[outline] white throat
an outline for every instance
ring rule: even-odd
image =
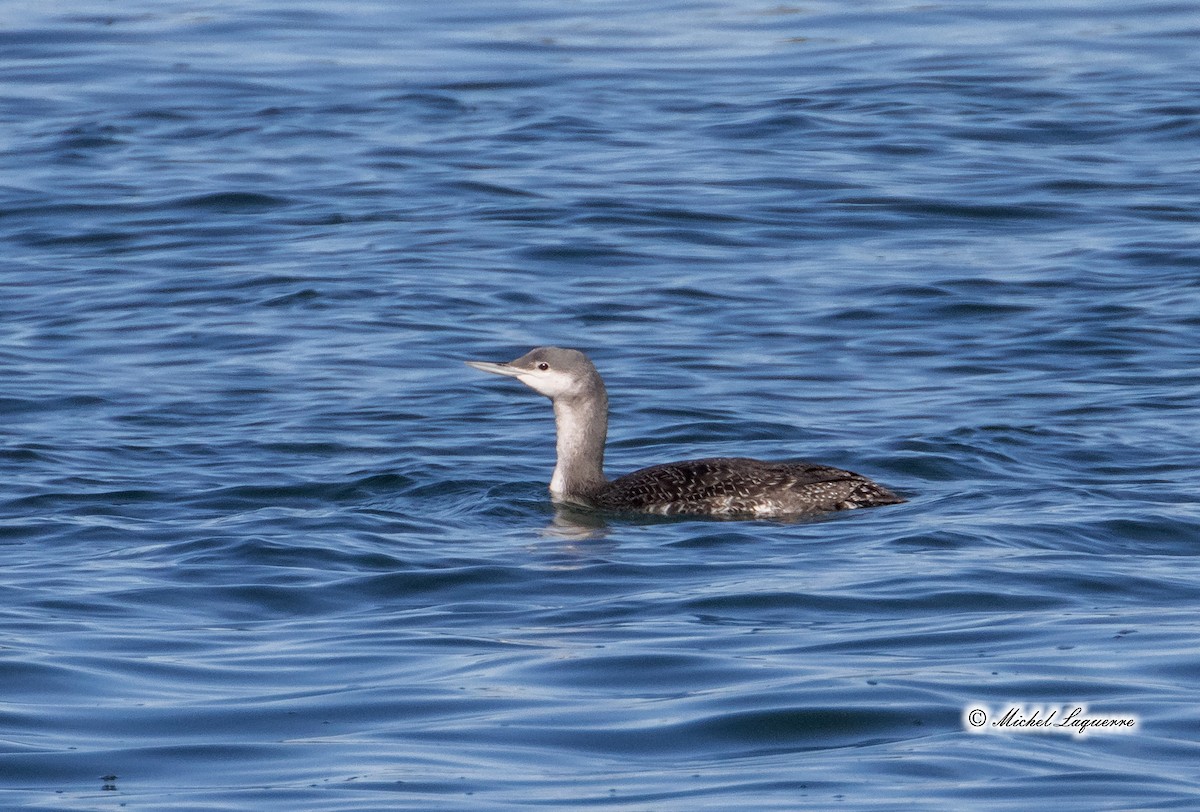
[[[550,484],[551,496],[557,500],[569,500],[574,496],[583,496],[600,487],[607,481],[603,473],[603,461],[607,424],[607,400],[602,396],[597,399],[554,400],[557,438],[556,443],[557,461]]]

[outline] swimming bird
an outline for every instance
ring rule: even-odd
[[[605,384],[592,362],[579,350],[541,346],[510,362],[465,361],[473,368],[515,379],[552,400],[557,430],[557,460],[549,488],[553,501],[603,510],[668,515],[703,515],[736,518],[777,518],[899,503],[905,501],[890,490],[854,472],[807,462],[769,462],[744,458],[709,458],[650,466],[609,481],[603,471],[608,402]]]

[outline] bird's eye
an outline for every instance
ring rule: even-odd
[[[537,364],[537,369],[541,371],[545,371],[549,369],[549,364],[544,362]]]

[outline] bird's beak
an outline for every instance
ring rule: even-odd
[[[465,363],[469,366],[482,371],[495,374],[512,377],[519,377],[524,371],[514,367],[506,363],[499,363],[476,361],[466,361]]]

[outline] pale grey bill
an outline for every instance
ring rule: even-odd
[[[515,377],[521,374],[522,370],[510,366],[504,363],[499,363],[476,361],[465,361],[464,363],[469,366],[482,371],[500,375]]]

